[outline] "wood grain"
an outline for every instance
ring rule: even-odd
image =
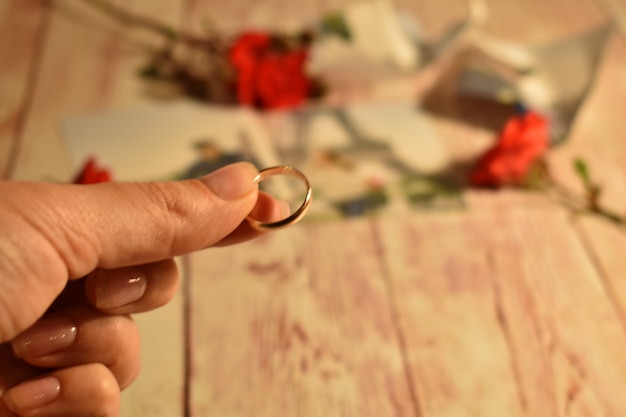
[[[191,29],[199,33],[203,31],[207,24],[222,33],[234,34],[244,30],[261,30],[265,29],[284,30],[297,29],[303,25],[312,24],[320,17],[323,9],[319,0],[303,0],[296,2],[285,0],[265,0],[261,2],[206,0],[187,0],[187,21]]]
[[[583,158],[588,164],[593,180],[602,187],[601,204],[623,218],[626,214],[626,198],[624,194],[626,169],[626,155],[625,136],[622,128],[623,116],[618,109],[626,105],[626,78],[623,69],[626,64],[626,44],[615,35],[607,48],[604,64],[592,95],[578,121],[570,143],[554,154],[551,161],[558,179],[569,188],[583,194],[581,183],[575,176],[570,162],[575,158]],[[609,299],[623,319],[626,312],[626,286],[624,282],[624,265],[622,260],[626,253],[626,234],[623,229],[605,220],[586,216],[579,216],[573,224],[603,279]]]
[[[32,100],[32,114],[26,122],[21,149],[14,175],[15,179],[67,181],[76,167],[70,166],[62,134],[63,120],[76,114],[136,106],[152,100],[146,92],[145,85],[139,81],[137,74],[146,58],[146,46],[158,44],[159,39],[137,30],[116,24],[101,14],[85,6],[82,2],[57,0],[52,3],[52,14],[38,76],[35,81],[37,87]],[[176,21],[180,16],[180,4],[165,1],[147,3],[137,3],[137,12],[160,19]]]
[[[626,341],[620,318],[606,301],[606,292],[597,272],[571,227],[567,216],[559,210],[511,210],[463,214],[415,216],[399,220],[389,219],[381,222],[379,231],[399,313],[400,326],[408,348],[408,361],[425,416],[535,416],[539,415],[562,416],[580,415],[619,416],[626,412],[626,406],[618,394],[625,386],[626,360],[622,354]]]
[[[23,134],[23,127],[29,113],[32,94],[34,90],[34,76],[38,68],[38,60],[41,53],[41,44],[46,33],[49,11],[43,2],[36,0],[10,0],[0,5],[0,65],[0,178],[6,178],[10,177],[14,167],[14,161],[19,151],[19,141]]]
[[[410,390],[391,306],[378,246],[371,224],[367,219],[353,222],[303,227],[266,237],[237,248],[213,249],[192,257],[191,308],[191,416],[415,416],[417,406]]]

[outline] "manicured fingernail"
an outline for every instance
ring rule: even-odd
[[[38,357],[48,355],[69,347],[74,341],[76,337],[77,329],[76,325],[67,318],[59,317],[52,317],[43,319],[21,334],[12,341],[12,347],[16,356],[21,358],[30,357]]]
[[[248,193],[254,187],[256,187],[255,179],[258,174],[258,171],[255,166],[247,162],[239,162],[224,167],[200,179],[203,183],[204,182],[215,195],[224,200],[234,200]]]
[[[135,267],[129,267],[112,271],[102,271],[89,277],[90,283],[89,287],[93,288],[93,298],[95,298],[95,307],[102,309],[107,309],[118,308],[132,303],[141,299],[145,293],[147,286],[147,280],[143,271]]]
[[[28,381],[20,384],[12,388],[3,394],[3,398],[7,407],[14,413],[18,414],[37,409],[50,403],[56,399],[60,393],[61,389],[60,382],[57,378],[51,377],[45,377],[39,379]]]

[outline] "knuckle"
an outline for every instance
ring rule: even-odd
[[[157,205],[162,211],[168,215],[171,221],[177,221],[188,216],[193,203],[187,186],[182,183],[163,183],[155,182],[146,184]]]

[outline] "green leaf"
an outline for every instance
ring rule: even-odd
[[[579,177],[587,189],[591,186],[591,181],[589,171],[587,164],[583,159],[577,158],[574,162],[574,168]]]
[[[177,31],[170,27],[164,27],[162,30],[163,35],[170,40],[173,40],[171,41],[178,39],[179,35],[179,34]]]
[[[142,78],[150,79],[154,79],[159,78],[160,74],[159,68],[158,67],[156,63],[152,62],[151,62],[140,69],[138,75]]]
[[[322,19],[321,26],[322,33],[327,34],[332,34],[337,35],[346,40],[351,40],[351,34],[348,26],[345,19],[341,13],[333,13],[328,15],[327,15]]]

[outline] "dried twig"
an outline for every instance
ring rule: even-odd
[[[547,184],[547,190],[565,206],[577,214],[589,214],[598,216],[607,220],[616,225],[622,230],[626,230],[626,220],[621,216],[613,212],[602,207],[598,204],[589,204],[588,199],[583,198],[574,192],[559,184],[551,180]]]
[[[192,34],[175,29],[163,23],[146,17],[133,14],[122,8],[106,0],[81,0],[85,3],[97,9],[116,21],[146,30],[163,36],[173,41],[179,41],[190,44],[199,45],[213,45],[218,41],[217,37],[208,35],[200,37]]]

